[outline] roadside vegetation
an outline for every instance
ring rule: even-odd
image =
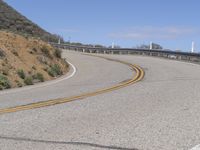
[[[48,70],[48,74],[53,77],[59,76],[63,74],[63,73],[59,65],[57,64],[55,64],[51,66],[50,67]]]
[[[10,83],[7,77],[1,74],[0,75],[0,90],[12,88],[11,87]]]
[[[48,44],[40,40],[33,38],[27,38],[10,32],[0,31],[0,90],[17,87],[22,87],[27,85],[31,85],[53,79],[62,75],[68,71],[68,64],[62,59],[61,55],[62,53],[60,49],[53,48]]]

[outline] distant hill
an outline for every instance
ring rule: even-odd
[[[21,14],[11,7],[5,2],[2,0],[0,0],[0,30],[6,30],[14,32],[22,35],[25,36],[37,37],[45,41],[53,42],[57,42],[58,41],[58,37],[57,35],[53,35],[44,30]]]

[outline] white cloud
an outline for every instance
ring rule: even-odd
[[[149,27],[145,26],[147,27],[135,27],[118,32],[108,34],[110,38],[123,39],[140,39],[138,40],[145,39],[175,39],[186,36],[192,36],[200,33],[200,30],[195,28],[179,27]]]

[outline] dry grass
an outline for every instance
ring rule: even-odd
[[[9,80],[11,84],[12,87],[18,87],[22,85],[25,85],[23,79],[19,77],[18,73],[16,72],[22,68],[27,77],[28,76],[33,76],[38,73],[41,73],[43,76],[45,81],[53,79],[54,78],[50,76],[47,71],[52,65],[57,64],[59,65],[63,73],[66,73],[68,70],[68,65],[62,59],[58,58],[55,54],[55,50],[48,44],[42,41],[36,39],[30,38],[25,38],[22,36],[11,33],[10,32],[0,31],[0,50],[3,55],[0,58],[0,74],[4,74]]]

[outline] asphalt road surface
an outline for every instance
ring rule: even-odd
[[[99,95],[63,104],[0,115],[0,150],[25,150],[29,149],[40,150],[97,150],[109,149],[114,150],[188,150],[200,143],[200,65],[151,57],[136,56],[128,55],[102,55],[107,57],[117,59],[141,66],[145,72],[145,78],[141,81],[124,88]],[[132,70],[126,65],[100,58],[84,55],[74,52],[65,52],[64,54],[71,63],[75,65],[77,72],[72,78],[66,80],[56,79],[56,80],[34,86],[0,92],[0,109],[4,108],[27,104],[44,100],[66,97],[80,94],[111,86],[130,79],[132,75]]]

